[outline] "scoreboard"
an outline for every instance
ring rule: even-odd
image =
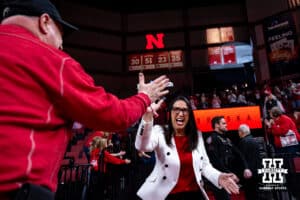
[[[166,68],[164,69],[177,68],[183,68],[184,66],[183,57],[183,51],[181,50],[174,50],[172,51],[166,51],[149,53],[139,54],[133,54],[128,56],[128,70],[131,71],[151,70],[156,69],[161,69]]]

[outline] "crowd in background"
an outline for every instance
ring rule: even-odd
[[[272,108],[276,107],[284,114],[291,118],[297,127],[298,131],[300,128],[300,82],[296,80],[291,80],[280,84],[266,84],[252,88],[251,88],[246,85],[234,85],[229,88],[220,90],[215,89],[210,93],[199,93],[188,95],[193,110],[200,109],[221,108],[243,106],[252,106],[256,105],[260,106],[262,115],[262,121],[271,119],[270,113]],[[95,166],[95,159],[101,156],[104,148],[108,153],[102,155],[116,157],[112,159],[102,159],[102,162],[113,164],[128,164],[128,167],[134,167],[137,173],[140,169],[135,168],[137,165],[141,166],[145,169],[138,179],[134,179],[135,191],[144,179],[150,172],[155,162],[153,152],[142,152],[138,151],[134,148],[135,134],[136,136],[138,122],[130,128],[121,132],[105,133],[88,129],[80,129],[83,130],[88,131],[89,138],[87,143],[85,145],[85,152],[89,162]],[[166,125],[168,109],[165,101],[158,110],[159,116],[154,119],[154,124]],[[96,151],[91,147],[94,140],[90,138],[100,140],[101,137],[105,138],[106,146],[100,148]],[[264,131],[271,133],[271,129],[267,127],[267,123],[263,123],[266,129],[261,132],[264,137]],[[92,155],[94,159],[90,159],[91,151],[95,152]],[[98,170],[98,163],[97,166],[94,170]],[[114,160],[115,162],[108,161],[110,160]],[[268,135],[272,138],[272,134]]]
[[[265,99],[265,97],[271,94],[283,104],[288,112],[292,111],[292,109],[300,107],[300,82],[296,80],[290,80],[283,83],[273,84],[269,83],[265,83],[261,86],[257,85],[256,87],[250,87],[246,84],[240,85],[232,85],[231,87],[224,89],[214,89],[208,93],[195,93],[190,96],[192,103],[194,103],[194,109],[199,109],[216,108],[237,106],[254,105],[259,105],[263,107]]]

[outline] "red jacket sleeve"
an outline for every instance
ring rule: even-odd
[[[274,123],[271,128],[273,136],[274,135],[282,136],[285,135],[288,131],[289,129],[293,130],[296,128],[294,127],[293,126],[293,121],[288,117],[284,115],[281,115],[276,121],[275,119],[275,123]]]
[[[104,152],[104,162],[107,163],[115,164],[119,165],[122,164],[126,164],[125,160],[121,159],[110,154],[109,152],[105,151]]]
[[[126,129],[138,120],[145,113],[147,106],[151,103],[149,98],[146,94],[140,93],[125,99],[120,99],[114,95],[107,92],[103,87],[95,85],[93,80],[89,75],[85,73],[83,69],[78,63],[71,59],[65,61],[64,66],[61,71],[61,77],[60,96],[56,100],[58,106],[63,115],[69,118],[82,123],[88,127],[104,131],[118,131]],[[131,86],[135,88],[135,85]]]

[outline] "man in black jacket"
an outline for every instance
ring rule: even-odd
[[[206,140],[206,149],[210,160],[213,166],[217,169],[224,172],[231,172],[237,174],[242,174],[246,178],[251,178],[252,174],[244,157],[239,150],[225,134],[227,131],[227,125],[226,121],[223,116],[216,116],[211,121],[214,131]],[[211,187],[213,192],[216,200],[230,200],[230,195],[223,189],[219,189],[215,187]],[[242,167],[244,173],[239,173],[241,167]],[[237,165],[242,164],[242,166]]]
[[[249,126],[245,124],[241,124],[238,129],[238,134],[241,139],[238,146],[241,152],[244,156],[248,164],[249,168],[252,172],[252,176],[251,178],[242,180],[243,187],[245,192],[245,196],[247,200],[249,200],[260,199],[258,195],[258,187],[259,181],[261,181],[257,173],[258,169],[262,169],[262,158],[267,156],[265,145],[263,144],[258,143],[258,139],[257,141],[250,133],[250,129]]]

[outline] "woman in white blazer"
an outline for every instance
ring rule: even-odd
[[[195,199],[199,200],[203,199],[207,200],[208,197],[203,187],[203,180],[202,175],[219,188],[224,188],[230,193],[239,193],[239,188],[235,181],[237,181],[237,177],[233,174],[223,173],[215,169],[211,165],[204,146],[202,134],[197,130],[191,105],[188,99],[183,96],[178,96],[169,104],[169,115],[168,126],[164,127],[157,125],[153,126],[153,116],[159,108],[162,100],[154,104],[147,108],[147,112],[143,116],[139,126],[135,142],[135,146],[137,150],[147,152],[155,151],[156,162],[153,170],[136,194],[144,200],[168,200]]]

